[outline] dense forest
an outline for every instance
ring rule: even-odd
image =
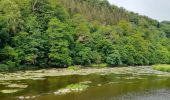
[[[78,65],[87,66],[91,64],[100,64],[105,63],[112,66],[127,65],[143,65],[162,64],[166,64],[170,63],[170,22],[167,21],[159,22],[150,18],[134,13],[110,4],[107,0],[0,0],[0,70],[7,70],[23,66],[52,67],[66,67],[72,65]]]

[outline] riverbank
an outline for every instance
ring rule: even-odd
[[[161,75],[170,76],[170,73],[166,72],[157,71],[152,69],[152,66],[138,66],[136,67],[130,66],[128,67],[121,67],[105,68],[81,68],[78,70],[70,70],[66,68],[60,69],[46,69],[36,70],[30,71],[32,70],[26,71],[20,71],[13,73],[0,73],[0,81],[15,80],[24,80],[28,79],[37,80],[42,80],[46,78],[44,77],[56,76],[73,75],[85,75],[97,73],[104,74],[114,73],[117,74],[125,74],[142,75],[152,74]]]

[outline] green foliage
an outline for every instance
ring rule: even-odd
[[[23,63],[24,63],[28,65],[36,64],[36,60],[38,56],[38,53],[40,53],[38,49],[40,46],[41,48],[41,43],[42,41],[37,37],[33,34],[31,36],[30,34],[25,32],[20,32],[22,33],[18,33],[13,39],[13,45],[17,46],[16,47],[16,51],[18,52],[18,56],[20,57],[18,57],[22,64]]]
[[[17,32],[17,28],[19,24],[21,19],[20,20],[21,14],[21,12],[18,5],[17,5],[15,1],[11,0],[4,0],[6,1],[2,0],[0,2],[0,10],[1,14],[0,12],[1,17],[3,20],[7,25],[8,30],[13,33],[13,34]]]
[[[78,66],[70,66],[66,69],[75,71],[80,70],[80,67]]]
[[[89,67],[98,68],[105,68],[109,66],[108,64],[92,64],[90,65],[89,66]]]
[[[106,62],[111,65],[121,65],[122,64],[121,60],[121,56],[118,50],[114,50],[113,53],[109,54],[106,59]]]
[[[161,23],[160,26],[161,30],[163,30],[166,34],[169,39],[170,37],[170,22],[169,21],[165,21]]]
[[[75,58],[73,58],[75,62],[75,64],[79,64],[78,65],[80,64],[81,65],[91,64],[92,62],[92,53],[91,48],[82,46],[80,45],[78,45],[74,48],[76,48],[75,53]]]
[[[5,71],[9,71],[9,69],[8,65],[4,64],[0,64],[0,72]]]
[[[86,90],[89,86],[86,84],[76,83],[78,84],[71,84],[66,87],[59,90],[55,92],[54,93],[54,94],[59,95],[65,94],[73,92],[80,92]]]
[[[163,64],[161,65],[153,65],[153,69],[161,71],[170,72],[170,65]]]
[[[67,86],[66,88],[72,90],[73,91],[77,91],[78,90],[79,91],[87,89],[89,86],[85,84],[81,84],[79,83],[77,84],[72,84]]]
[[[69,42],[68,38],[69,33],[67,31],[66,33],[65,27],[66,27],[63,23],[58,20],[59,19],[53,18],[55,19],[51,19],[48,26],[47,33],[46,32],[48,39],[47,39],[49,51],[48,55],[49,61],[49,65],[54,66],[67,66],[72,64],[72,58],[70,57],[70,53],[69,53],[70,51],[68,47],[69,46]]]
[[[0,70],[8,70],[22,66],[26,66],[51,67],[66,67],[71,66],[67,69],[76,69],[70,65],[81,65],[95,67],[104,67],[108,65],[116,66],[123,65],[139,65],[162,64],[170,64],[170,34],[170,22],[159,22],[150,18],[133,13],[109,4],[108,0],[21,0],[0,0],[0,66]]]
[[[6,46],[1,50],[0,55],[0,59],[2,59],[2,62],[5,64],[10,65],[8,66],[13,67],[17,66],[19,62],[18,58],[18,54],[15,49],[10,46]]]

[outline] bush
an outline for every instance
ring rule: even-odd
[[[89,86],[85,84],[82,84],[78,83],[76,84],[72,84],[67,86],[66,88],[71,90],[74,91],[78,91],[87,89]]]
[[[121,65],[122,64],[121,57],[118,50],[114,50],[114,52],[108,55],[106,59],[106,62],[111,65]]]
[[[109,66],[108,64],[92,64],[88,66],[91,66],[89,67],[98,68],[105,68]]]
[[[80,67],[78,66],[70,66],[66,69],[75,71],[80,70]]]
[[[8,71],[9,69],[8,65],[4,64],[0,64],[0,72],[4,71]]]
[[[153,69],[166,72],[170,72],[170,65],[163,64],[161,65],[155,65],[154,64]]]

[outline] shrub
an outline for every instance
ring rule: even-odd
[[[76,84],[72,84],[67,86],[66,88],[67,88],[73,91],[82,91],[88,88],[90,86],[83,84],[78,83]]]
[[[107,56],[106,61],[108,64],[113,65],[118,65],[122,64],[121,59],[121,57],[118,50],[115,50],[114,52]]]
[[[9,69],[8,65],[4,64],[0,64],[0,72],[4,71],[8,71]]]
[[[75,71],[80,70],[80,67],[78,66],[70,66],[66,69]]]
[[[110,65],[104,63],[102,64],[93,64],[89,65],[90,67],[97,68],[105,68],[109,66]]]
[[[155,65],[154,64],[153,69],[166,72],[170,72],[170,65],[162,64],[160,65]]]

